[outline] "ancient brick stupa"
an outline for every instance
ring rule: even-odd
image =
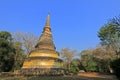
[[[45,26],[43,30],[42,34],[39,39],[37,45],[35,46],[35,50],[31,51],[28,57],[24,62],[21,70],[21,74],[28,75],[59,75],[64,74],[64,70],[62,61],[59,57],[59,53],[56,50],[56,48],[53,42],[52,34],[50,26],[50,15],[48,14]]]

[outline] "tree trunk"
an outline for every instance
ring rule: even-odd
[[[113,69],[109,66],[111,65],[108,66],[110,73],[114,73]]]

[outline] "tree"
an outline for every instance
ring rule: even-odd
[[[9,71],[11,71],[13,67],[14,63],[14,62],[15,48],[14,48],[12,40],[13,39],[10,33],[5,31],[1,31],[0,34],[0,71],[6,71],[4,72]]]
[[[107,49],[101,46],[98,47],[93,50],[93,53],[94,59],[97,63],[98,71],[101,72],[112,72],[111,67],[110,69],[110,64],[111,58],[113,58],[115,56],[114,51],[113,52],[110,48],[108,49]]]
[[[113,51],[109,49],[109,51],[107,48],[107,50],[103,47],[101,46],[99,46],[93,49],[84,50],[80,53],[81,55],[80,60],[84,70],[88,72],[92,72],[90,71],[94,72],[92,71],[105,72],[112,72],[112,70],[110,66],[110,62],[112,57],[114,56],[112,52]]]
[[[119,79],[120,80],[120,58],[118,59],[112,60],[111,63],[111,67],[113,68],[114,72]]]
[[[93,72],[97,70],[97,64],[94,60],[90,60],[89,62],[88,60],[88,67],[87,65],[86,69],[88,72]]]
[[[78,59],[73,59],[71,62],[70,68],[70,72],[75,73],[79,71],[80,69],[80,60]]]
[[[101,42],[101,44],[107,48],[108,50],[108,48],[112,49],[119,59],[120,55],[119,57],[120,53],[120,17],[116,18],[113,18],[112,20],[102,27],[101,28],[98,33],[98,37],[100,38]]]
[[[12,35],[14,39],[14,42],[20,42],[22,45],[23,50],[24,49],[26,54],[28,55],[34,48],[38,40],[38,37],[35,35],[31,33],[27,33],[17,32],[15,33],[12,34]]]
[[[76,50],[71,50],[68,48],[65,48],[61,49],[61,53],[60,51],[61,55],[61,58],[64,60],[65,66],[69,71],[70,69],[70,64],[76,54]]]
[[[80,59],[81,63],[84,68],[85,71],[90,72],[97,71],[97,64],[95,60],[94,61],[94,56],[92,52],[94,51],[91,49],[88,50],[84,50],[79,54],[81,54],[81,58]]]
[[[14,42],[15,52],[14,61],[15,59],[14,64],[13,70],[17,70],[21,69],[22,66],[25,58],[27,56],[24,54],[24,50],[20,47],[22,47],[22,44],[19,42]]]
[[[111,63],[112,59],[116,58],[120,58],[120,16],[116,17],[115,17],[112,19],[106,24],[102,27],[101,28],[98,33],[98,37],[99,37],[101,41],[101,45],[103,46],[106,51],[105,53],[107,54],[104,56],[104,61],[106,61],[106,64],[108,65],[106,65],[109,69],[110,72],[112,72],[112,70],[110,66],[110,61]]]

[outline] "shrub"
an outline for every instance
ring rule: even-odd
[[[114,72],[119,79],[120,80],[120,58],[118,59],[116,59],[110,62],[112,63],[110,64],[112,68],[114,71]]]
[[[96,62],[94,61],[89,61],[88,64],[87,68],[86,66],[86,71],[91,72],[93,72],[97,70],[96,66],[97,66]]]
[[[73,67],[71,67],[69,71],[72,73],[76,73],[76,69]]]

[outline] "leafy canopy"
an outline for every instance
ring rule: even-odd
[[[8,71],[12,70],[12,69],[14,62],[14,58],[15,50],[13,46],[12,39],[12,37],[10,33],[5,31],[1,31],[0,34],[0,71]]]

